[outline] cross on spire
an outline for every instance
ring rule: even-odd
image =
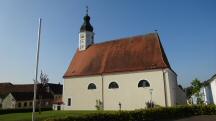
[[[86,6],[86,15],[88,15],[88,6]]]

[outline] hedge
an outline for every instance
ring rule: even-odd
[[[33,109],[31,108],[27,108],[25,109],[0,109],[0,115],[4,114],[15,113],[19,113],[32,112]],[[48,111],[53,109],[50,107],[48,108],[41,108],[41,111]],[[36,112],[38,112],[38,109],[36,109]]]
[[[93,114],[86,115],[77,117],[72,116],[70,117],[60,118],[50,119],[44,120],[47,121],[155,121],[169,119],[175,119],[192,116],[197,115],[215,115],[216,113],[216,106],[214,105],[209,105],[207,106],[201,105],[199,106],[181,106],[165,108],[159,108],[147,109],[131,111],[126,111],[106,112],[100,112]]]

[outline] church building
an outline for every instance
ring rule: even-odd
[[[164,107],[173,106],[184,103],[178,101],[178,95],[183,95],[183,91],[179,90],[177,83],[177,74],[174,72],[169,63],[157,32],[145,34],[146,35],[135,36],[112,40],[100,43],[94,43],[94,33],[92,25],[90,23],[90,17],[87,13],[84,17],[84,22],[80,29],[79,38],[79,46],[68,68],[63,77],[64,81],[63,97],[64,105],[64,110],[95,110],[99,107],[105,110],[131,110],[145,108],[147,102],[154,102],[155,105],[159,105]]]

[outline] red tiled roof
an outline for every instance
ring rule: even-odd
[[[159,38],[158,34],[154,33],[150,33],[150,34],[139,36],[130,37],[106,42],[92,45],[84,51],[79,51],[78,49],[70,64],[66,72],[63,77],[65,78],[69,77],[78,76],[82,76],[102,74],[106,73],[123,72],[134,71],[154,69],[169,68],[170,68],[170,66],[167,58]]]
[[[11,93],[15,99],[17,101],[32,100],[34,95],[34,92],[11,92]],[[46,93],[48,92],[42,94],[42,99],[53,99],[54,98],[52,94],[50,93]],[[39,95],[37,95],[36,98],[39,99]]]
[[[9,93],[10,91],[11,93],[11,89],[13,85],[14,84],[8,83],[0,83],[0,96],[3,96]]]
[[[32,84],[14,84],[16,85],[9,83],[0,83],[0,97],[1,95],[4,96],[8,94],[8,93],[15,92],[34,92],[34,85]],[[62,90],[63,86],[60,84],[47,83],[49,84],[47,85],[51,88],[49,89],[52,90],[54,94],[62,94]]]
[[[14,92],[33,92],[34,90],[34,85],[32,84],[22,84],[18,85],[14,85],[13,89],[12,87],[13,91]]]
[[[0,83],[0,95],[5,95],[11,92],[33,92],[33,84],[24,84],[14,85],[10,83]]]

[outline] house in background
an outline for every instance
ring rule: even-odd
[[[32,108],[32,102],[34,93],[32,92],[12,92],[10,93],[3,99],[2,104],[2,109],[18,109],[23,108],[21,109],[26,108]],[[44,93],[41,100],[40,99],[38,95],[37,97],[37,101],[36,103],[38,107],[39,103],[41,103],[41,107],[52,107],[52,102],[54,98],[52,94],[50,93]]]
[[[84,22],[80,29],[79,38],[79,46],[64,76],[64,81],[63,100],[65,104],[64,107],[65,110],[95,110],[99,103],[104,110],[119,110],[120,108],[123,110],[132,110],[146,107],[146,102],[152,101],[156,104],[162,106],[176,106],[174,105],[185,103],[186,101],[183,91],[178,87],[177,80],[177,74],[174,72],[169,63],[159,37],[158,33],[151,33],[144,35],[113,40],[101,43],[94,43],[94,35],[93,28],[90,23],[90,18],[87,13],[84,17]]]
[[[0,110],[2,107],[2,102],[5,96],[7,96],[7,94],[9,94],[12,90],[12,88],[13,84],[9,83],[5,82],[7,83],[0,83]]]
[[[0,91],[1,99],[0,103],[1,107],[0,108],[27,108],[32,107],[33,93],[34,85],[32,84],[14,84],[16,85],[9,83],[0,83]],[[42,102],[41,102],[43,107],[52,106],[57,104],[62,105],[62,92],[63,86],[62,84],[58,84],[48,83],[46,87],[46,89],[45,93],[42,94]],[[39,101],[39,96],[37,96],[38,101]],[[38,87],[39,89],[39,84]],[[36,102],[38,103],[40,102]]]
[[[48,83],[47,90],[47,92],[50,92],[52,94],[54,98],[53,103],[58,104],[63,104],[62,98],[63,88],[63,84],[62,86],[59,82],[59,84]]]
[[[4,96],[0,95],[0,110],[2,107],[2,103],[3,97]]]
[[[61,110],[63,106],[62,96],[63,90],[63,86],[60,84],[53,84],[49,83],[48,86],[48,92],[49,92],[53,95],[54,99],[52,103],[53,105],[52,104],[53,110]]]
[[[205,104],[216,104],[216,74],[214,75],[208,80],[204,82],[204,86],[201,90],[202,94],[203,92],[204,98],[204,100],[203,98]]]
[[[201,96],[201,100],[202,100],[204,104],[208,105],[209,104],[216,104],[216,74],[214,75],[209,79],[203,82],[202,81],[202,86],[199,93]],[[197,97],[194,95],[190,96],[192,97],[188,97],[188,104],[197,104]],[[192,90],[190,89],[189,88],[193,88],[192,87],[188,87],[188,88],[188,90]]]

